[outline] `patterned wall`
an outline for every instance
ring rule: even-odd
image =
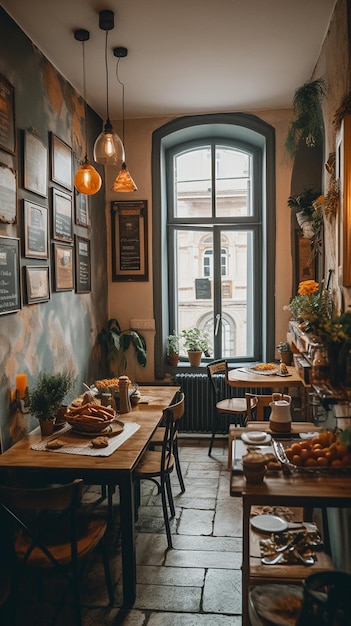
[[[52,133],[68,146],[72,153],[72,177],[85,152],[84,105],[82,99],[67,81],[63,78],[6,13],[0,7],[0,73],[14,88],[13,108],[15,132],[15,149],[13,155],[0,144],[0,171],[13,171],[16,181],[16,216],[13,224],[0,221],[0,237],[20,238],[20,306],[16,312],[0,314],[0,425],[4,449],[11,445],[10,428],[10,391],[14,390],[16,373],[27,373],[29,386],[33,385],[40,371],[58,371],[68,368],[77,379],[75,393],[82,392],[82,382],[91,383],[101,374],[100,352],[96,342],[97,334],[107,319],[106,225],[105,218],[104,184],[98,194],[89,198],[91,224],[87,226],[78,225],[75,214],[75,191],[51,180]],[[53,236],[53,188],[71,198],[72,210],[72,241],[68,242],[71,256],[75,260],[75,239],[77,235],[90,241],[91,283],[88,292],[77,293],[74,287],[66,291],[56,291],[53,250],[55,242]],[[24,255],[24,200],[48,208],[48,258],[33,258]],[[29,190],[23,169],[25,131],[35,134],[47,150],[47,180],[45,196]],[[44,302],[27,304],[26,266],[49,268],[50,298]],[[91,153],[94,140],[101,130],[102,120],[88,108],[87,132],[88,136],[88,158],[92,159]],[[30,429],[38,424],[34,418],[25,415],[25,428]],[[0,216],[5,197],[0,188]]]

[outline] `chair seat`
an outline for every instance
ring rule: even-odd
[[[160,468],[161,458],[162,452],[156,451],[146,451],[142,457],[138,465],[135,470],[135,473],[138,478],[145,477],[158,476],[160,473]],[[168,467],[168,472],[171,472],[173,470],[174,462],[174,458],[171,454]]]
[[[232,413],[241,414],[246,413],[247,409],[246,402],[246,398],[230,398],[219,401],[216,405],[217,410],[224,413]]]

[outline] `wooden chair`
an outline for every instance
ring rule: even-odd
[[[255,421],[253,420],[262,421],[265,419],[265,413],[264,409],[269,406],[272,401],[272,395],[260,395],[248,393],[245,393],[246,406],[247,414],[247,421]]]
[[[170,480],[170,475],[174,468],[175,463],[174,448],[174,443],[177,432],[179,419],[184,415],[184,393],[180,393],[180,397],[177,402],[169,406],[163,411],[164,435],[161,451],[151,450],[147,450],[143,455],[135,470],[135,477],[139,493],[140,491],[140,480],[150,480],[158,487],[158,494],[161,495],[163,514],[167,538],[168,548],[172,548],[172,542],[167,503],[167,498],[170,510],[171,517],[175,517],[175,510]]]
[[[177,438],[179,424],[179,420],[183,417],[184,411],[184,403],[182,404],[183,412],[178,418],[177,421],[177,431],[176,431],[173,443],[173,453],[175,461],[175,465],[178,479],[182,494],[185,490],[185,486],[180,463],[178,445],[178,436]],[[157,447],[161,447],[164,439],[164,431],[165,427],[163,423],[162,425],[157,428],[149,444],[149,449],[153,450]],[[177,392],[174,403],[168,407],[172,408],[178,403],[182,396],[182,392]]]
[[[234,418],[235,425],[244,425],[247,414],[247,408],[246,399],[243,397],[223,398],[223,374],[227,383],[228,378],[228,367],[226,359],[219,359],[207,365],[207,372],[211,384],[213,401],[214,405],[212,423],[212,434],[209,447],[208,455],[211,456],[212,449],[217,429],[218,422],[220,418],[226,416],[228,421],[228,416],[232,419]]]
[[[13,574],[13,596],[12,600],[15,612],[21,578],[27,568],[43,571],[55,570],[66,575],[69,587],[73,592],[75,611],[75,621],[78,626],[82,625],[80,597],[80,566],[96,547],[101,549],[110,606],[113,602],[114,595],[105,543],[106,520],[86,514],[80,516],[78,509],[80,504],[83,480],[77,480],[68,484],[36,489],[30,488],[0,486],[0,518],[2,531],[6,533],[11,543],[13,558],[12,568]]]

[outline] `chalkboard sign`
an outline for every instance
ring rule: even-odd
[[[20,290],[20,278],[19,255],[19,238],[14,238],[0,236],[0,314],[13,313],[21,309]]]
[[[196,299],[211,299],[211,287],[210,280],[207,278],[199,278],[195,280]]]
[[[147,238],[147,200],[135,200],[137,201],[111,202],[112,235],[112,281],[144,281],[148,280],[148,261]]]
[[[90,240],[77,236],[75,238],[75,246],[76,258],[75,262],[76,274],[76,293],[86,293],[91,291],[91,271],[90,248]]]

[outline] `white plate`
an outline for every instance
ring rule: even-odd
[[[272,440],[271,439],[271,435],[268,433],[258,433],[253,431],[252,433],[242,433],[241,437],[243,441],[247,444],[254,445],[262,445],[267,443]],[[258,438],[257,435],[263,435],[263,437]]]
[[[300,433],[299,436],[301,439],[308,440],[318,436],[319,434],[319,432],[308,432],[304,433]]]
[[[257,366],[252,366],[245,368],[247,372],[252,374],[259,375],[265,375],[267,376],[272,375],[276,375],[278,371],[278,365],[274,368],[270,368],[266,370],[264,369],[258,370],[254,368]],[[271,365],[275,365],[273,364],[268,364]]]
[[[273,533],[277,533],[282,532],[288,529],[288,525],[287,521],[280,517],[273,515],[265,514],[253,516],[250,521],[252,527],[256,530],[262,532]]]

